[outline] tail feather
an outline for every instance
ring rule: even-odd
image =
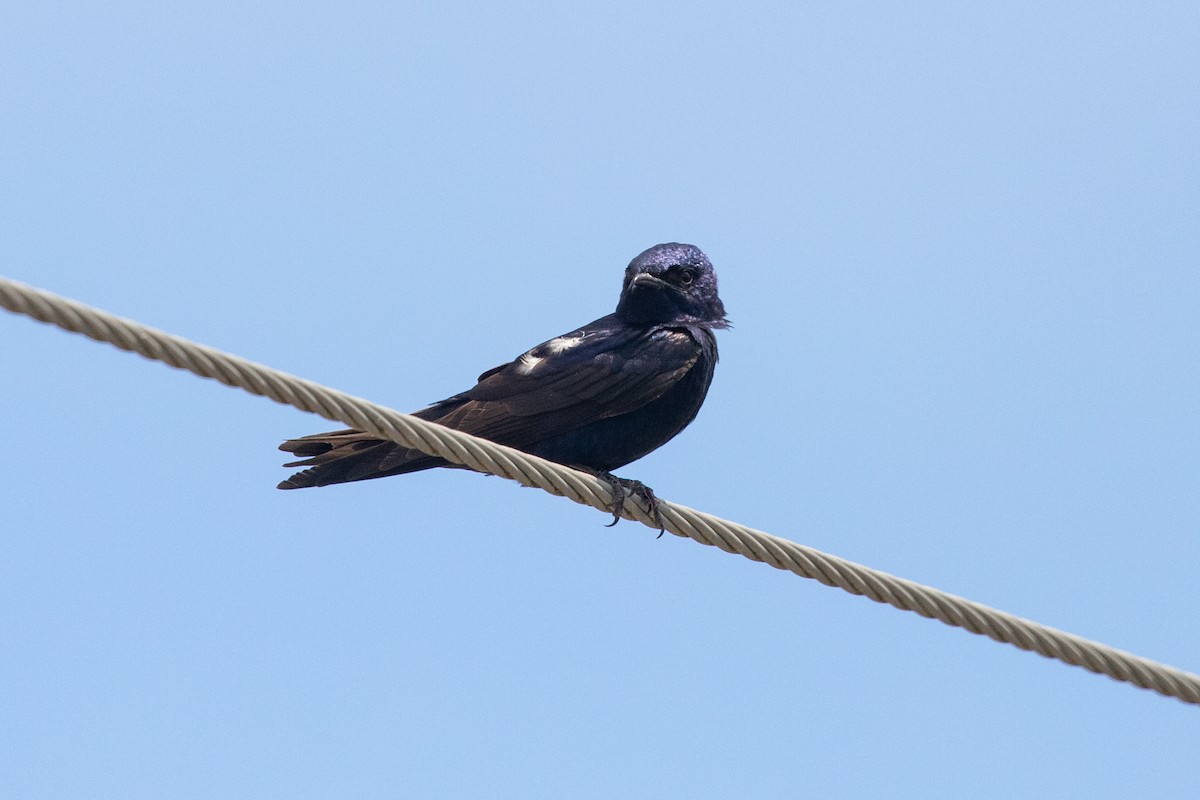
[[[448,465],[446,461],[360,431],[351,429],[311,435],[286,441],[278,449],[300,456],[301,460],[286,463],[285,467],[308,467],[278,484],[279,489],[304,488],[379,478]]]

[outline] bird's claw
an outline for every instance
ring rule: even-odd
[[[665,524],[661,514],[660,503],[652,489],[638,480],[624,479],[607,472],[603,472],[597,475],[608,483],[612,491],[614,500],[609,510],[613,513],[613,520],[605,527],[612,527],[616,525],[625,509],[625,503],[628,497],[635,496],[646,505],[653,521],[659,530],[659,539],[665,531]]]

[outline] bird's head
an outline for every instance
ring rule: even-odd
[[[728,327],[723,304],[718,295],[716,274],[709,260],[701,250],[691,244],[667,243],[654,246],[635,257],[626,269],[623,287],[616,313],[623,321],[634,324],[693,323],[716,328]]]

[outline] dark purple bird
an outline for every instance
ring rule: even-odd
[[[653,451],[682,431],[696,416],[709,388],[718,356],[713,330],[729,327],[711,263],[698,247],[670,242],[654,246],[634,258],[627,269],[616,312],[534,347],[511,362],[484,372],[473,388],[415,412],[415,416],[596,474],[609,482],[617,499],[612,510],[616,523],[628,493],[640,494],[658,514],[653,493],[639,482],[616,478],[611,472]],[[285,466],[306,467],[278,485],[282,490],[371,479],[456,464],[356,430],[344,430],[287,440],[279,448],[302,458]]]

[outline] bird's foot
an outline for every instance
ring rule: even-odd
[[[621,515],[625,509],[625,501],[631,496],[636,497],[646,505],[654,523],[659,528],[659,539],[665,531],[665,524],[661,514],[659,501],[652,489],[638,480],[624,479],[604,471],[596,472],[598,477],[607,482],[612,490],[614,499],[613,503],[610,509],[613,515],[613,521],[606,526],[613,527],[620,521]]]

